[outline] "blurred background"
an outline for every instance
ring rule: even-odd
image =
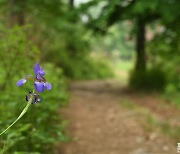
[[[6,133],[0,137],[0,153],[11,154],[114,154],[126,154],[177,153],[177,144],[180,140],[180,93],[180,21],[180,0],[113,0],[109,1],[103,0],[0,0],[0,130],[3,131],[19,114],[26,104],[25,95],[32,90],[32,84],[28,83],[22,87],[16,87],[17,80],[28,74],[33,74],[33,66],[37,61],[46,71],[46,80],[51,83],[53,87],[51,91],[46,91],[41,94],[42,102],[32,106],[25,116]]]

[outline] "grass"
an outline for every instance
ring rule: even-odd
[[[175,91],[177,92],[168,93],[166,92],[161,94],[162,99],[166,100],[169,104],[170,105],[172,105],[179,109],[180,109],[180,97],[179,92]]]
[[[119,104],[123,107],[127,109],[133,109],[137,106],[136,105],[127,99],[124,99],[120,101]]]
[[[144,129],[146,131],[150,133],[151,132],[157,132],[168,136],[172,138],[177,142],[179,140],[180,128],[179,126],[173,126],[165,119],[161,119],[155,115],[149,110],[146,108],[136,104],[127,99],[124,99],[119,102],[119,103],[123,108],[128,109],[134,112],[133,117],[138,118],[138,120]]]
[[[176,141],[178,141],[180,132],[180,127],[178,126],[172,126],[170,122],[165,119],[161,119],[151,111],[146,108],[136,104],[136,103],[129,100],[125,98],[124,100],[123,97],[119,103],[123,108],[133,111],[133,116],[136,118],[138,118],[138,120],[144,129],[148,132],[157,132],[168,136],[172,138]],[[122,82],[126,82],[127,84],[128,79],[128,75],[129,71],[133,69],[133,61],[118,61],[115,66],[116,78],[121,80]],[[166,95],[160,96],[167,100],[169,100],[170,104],[169,105],[171,104],[177,107],[178,108],[180,108],[179,94],[170,95],[164,94]]]
[[[120,60],[114,64],[115,79],[123,81],[121,82],[127,84],[129,76],[128,78],[128,76],[131,69],[132,71],[133,67],[133,61],[124,61]]]
[[[127,72],[133,69],[134,64],[133,61],[126,61],[118,60],[120,61],[116,63],[115,68],[116,69],[124,71],[128,71]]]

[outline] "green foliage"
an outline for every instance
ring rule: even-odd
[[[120,70],[124,71],[128,71],[132,70],[133,66],[133,61],[127,61],[119,60],[116,65],[117,69]]]
[[[91,57],[90,54],[91,46],[89,42],[90,40],[91,34],[90,34],[79,24],[80,25],[71,26],[66,22],[62,22],[62,25],[58,28],[61,33],[58,35],[56,35],[57,30],[52,30],[51,33],[44,33],[50,38],[50,42],[46,44],[43,46],[44,56],[44,60],[47,61],[54,63],[58,66],[62,68],[64,73],[68,78],[75,79],[95,79],[106,78],[112,76],[112,72],[110,67],[107,65],[105,60],[97,60]],[[48,52],[49,49],[52,52]]]
[[[170,26],[168,23],[166,26],[167,29],[164,29],[164,32],[162,32],[156,35],[156,36],[152,41],[148,43],[148,49],[149,53],[152,57],[153,60],[152,63],[159,64],[161,64],[162,68],[166,74],[168,84],[172,84],[177,88],[175,89],[180,90],[180,79],[179,72],[180,68],[179,66],[180,60],[179,56],[180,46],[179,44],[180,40],[178,36],[179,36],[180,32],[178,27],[179,27],[177,22],[174,22],[176,23],[172,25],[174,26]],[[165,27],[160,27],[163,28]]]
[[[38,103],[39,104],[32,105],[24,117],[4,135],[2,137],[0,144],[5,146],[7,153],[18,152],[36,152],[45,153],[53,150],[53,146],[55,142],[60,141],[64,141],[62,142],[68,141],[68,137],[63,134],[64,128],[62,121],[58,115],[58,111],[57,110],[60,106],[65,105],[65,101],[67,100],[67,95],[65,91],[65,83],[62,74],[62,70],[53,66],[52,64],[45,64],[44,67],[46,71],[46,79],[53,84],[53,89],[50,91],[46,91],[41,94],[42,102]],[[32,89],[32,85],[25,88],[26,85],[22,87],[16,87],[14,83],[7,91],[3,91],[3,94],[0,99],[1,101],[0,112],[2,113],[0,119],[1,125],[0,129],[2,130],[12,122],[18,115],[21,111],[25,105],[25,97],[26,93]],[[63,124],[66,125],[66,123]]]
[[[14,81],[12,79],[17,73],[18,70],[19,71],[18,74],[24,73],[25,70],[30,66],[37,60],[37,56],[39,55],[39,51],[37,47],[30,41],[28,41],[28,39],[25,33],[25,31],[27,28],[28,27],[21,28],[18,26],[13,27],[12,29],[8,29],[2,26],[0,28],[0,60],[1,58],[0,64],[0,68],[1,74],[0,79],[0,87],[3,89],[5,89],[7,85]],[[31,57],[33,60],[34,61],[30,61]],[[11,80],[6,80],[10,78]]]
[[[166,83],[165,73],[158,67],[157,66],[152,68],[151,68],[145,72],[141,72],[133,71],[130,73],[130,77],[129,81],[130,87],[135,88],[141,90],[156,90],[154,91],[164,90]]]
[[[77,78],[82,79],[102,79],[106,78],[111,77],[113,76],[113,72],[111,67],[110,66],[109,64],[108,66],[108,61],[104,59],[105,60],[100,59],[102,60],[94,59],[87,59],[87,63],[84,63],[83,67],[81,66],[82,71],[81,72],[82,74]]]
[[[91,51],[90,44],[91,38],[93,37],[90,33],[85,27],[79,17],[77,17],[78,10],[70,8],[66,2],[56,0],[52,2],[51,0],[47,0],[40,2],[33,0],[28,0],[24,2],[19,1],[16,3],[7,2],[6,11],[9,16],[7,23],[19,24],[22,25],[21,20],[25,23],[30,23],[32,28],[26,31],[30,40],[35,44],[36,44],[43,54],[37,55],[35,57],[40,57],[41,61],[54,63],[57,66],[62,68],[65,75],[70,78],[77,79],[82,79],[91,78],[91,73],[93,73],[93,78],[101,76],[105,76],[104,69],[105,71],[105,64],[100,70],[96,68],[94,69],[95,64],[98,68],[102,67],[101,61],[100,63],[91,64],[91,58],[89,58],[89,51]],[[85,68],[84,64],[89,67]],[[107,66],[107,73],[109,70]],[[98,75],[102,73],[104,75]],[[8,5],[11,7],[7,7]],[[24,8],[21,7],[24,6]]]
[[[178,10],[180,9],[180,1],[176,0],[153,0],[149,1],[145,0],[121,1],[117,0],[108,1],[102,0],[93,0],[94,4],[99,9],[99,13],[94,17],[94,12],[90,12],[88,6],[87,8],[88,2],[86,8],[86,12],[89,18],[90,25],[97,31],[103,32],[107,32],[107,28],[122,21],[126,20],[130,21],[131,25],[134,30],[133,33],[137,36],[137,25],[135,21],[141,18],[141,24],[143,20],[145,24],[145,29],[148,25],[155,24],[155,28],[161,28],[161,30],[150,32],[147,31],[147,34],[153,34],[153,38],[149,42],[144,44],[149,44],[144,48],[149,50],[149,54],[146,61],[152,63],[152,67],[155,67],[160,64],[162,67],[163,73],[158,71],[156,76],[156,71],[152,69],[142,72],[137,72],[134,70],[131,74],[130,83],[134,87],[138,86],[143,87],[145,83],[149,83],[148,87],[151,89],[160,89],[157,87],[165,87],[163,86],[159,86],[165,83],[164,78],[167,78],[166,83],[173,84],[178,90],[180,81],[179,76],[179,55],[180,47],[179,43],[180,41],[179,20],[180,14]],[[117,45],[115,41],[112,43],[113,47]],[[91,9],[92,2],[88,5]],[[103,7],[98,7],[98,5],[103,4]],[[144,45],[138,47],[143,49]],[[139,46],[138,42],[136,46]],[[162,78],[162,81],[159,79]],[[82,5],[83,7],[86,5]],[[149,57],[151,58],[149,61]],[[142,64],[142,60],[140,63]],[[158,22],[158,24],[155,23]]]
[[[2,153],[33,153],[31,154],[40,153],[44,153],[53,152],[53,147],[56,142],[59,141],[65,142],[68,141],[68,137],[64,134],[64,130],[67,124],[67,123],[63,121],[58,112],[59,107],[66,105],[67,99],[66,87],[66,83],[64,77],[62,73],[62,69],[57,67],[51,63],[44,63],[44,68],[46,72],[46,78],[53,86],[52,90],[48,91],[45,91],[39,96],[42,97],[42,102],[36,104],[31,106],[27,113],[10,129],[6,133],[1,136],[0,145]],[[33,66],[39,59],[40,52],[36,46],[30,41],[28,39],[24,29],[16,26],[11,29],[8,29],[1,27],[0,36],[1,34],[0,43],[0,55],[2,60],[0,62],[0,77],[1,81],[0,83],[1,87],[0,92],[1,92],[0,99],[0,130],[2,131],[16,119],[26,104],[25,97],[27,93],[33,89],[33,82],[27,81],[27,83],[21,87],[16,87],[16,81],[28,74],[33,74]]]
[[[110,28],[109,29],[106,35],[107,36],[99,37],[99,39],[96,38],[94,41],[94,44],[97,45],[93,48],[98,48],[98,50],[100,50],[104,52],[107,52],[107,54],[115,55],[115,58],[119,60],[118,58],[120,58],[123,60],[128,60],[132,59],[133,55],[134,47],[134,41],[131,37],[131,32],[130,32],[132,27],[130,22],[122,22],[124,23],[119,23],[115,25]]]
[[[100,79],[110,77],[113,75],[112,71],[110,67],[106,62],[107,61],[100,60],[100,61],[93,59],[89,57],[84,57],[83,59],[79,60],[73,59],[75,60],[70,59],[69,58],[67,62],[69,62],[66,66],[67,70],[65,72],[66,75],[71,78],[76,79]]]

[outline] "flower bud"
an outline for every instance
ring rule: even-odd
[[[26,96],[26,101],[30,101],[28,100],[32,99],[31,104],[34,104],[41,101],[41,97],[40,99],[39,95],[36,94],[31,92],[31,90]]]

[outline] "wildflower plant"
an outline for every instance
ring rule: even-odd
[[[10,128],[26,113],[31,104],[33,104],[37,103],[41,101],[41,99],[38,93],[42,93],[45,90],[49,90],[53,87],[52,86],[50,83],[46,82],[46,79],[44,78],[45,72],[43,68],[40,68],[39,64],[37,62],[34,66],[33,71],[34,69],[34,76],[32,75],[28,75],[18,81],[17,80],[16,86],[21,86],[26,83],[27,80],[29,80],[33,81],[33,90],[28,93],[25,98],[27,102],[27,104],[21,113],[14,122],[7,127],[4,131],[0,133],[0,135],[4,134]]]

